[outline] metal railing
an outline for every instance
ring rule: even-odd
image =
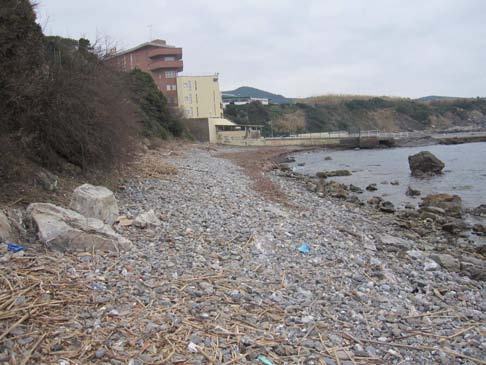
[[[265,137],[265,139],[271,140],[274,139],[327,139],[338,138],[357,137],[355,138],[371,137],[395,139],[420,138],[430,137],[435,138],[468,137],[466,136],[486,136],[486,131],[462,132],[426,132],[422,131],[404,132],[385,132],[377,130],[367,130],[358,132],[350,133],[347,131],[333,131],[309,133],[304,133],[286,136]]]

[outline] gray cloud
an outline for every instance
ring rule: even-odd
[[[252,86],[294,97],[333,93],[391,95],[415,97],[432,94],[460,96],[486,96],[486,74],[484,67],[486,56],[486,3],[482,0],[367,0],[271,0],[207,1],[187,0],[171,1],[163,0],[117,1],[113,0],[95,1],[40,0],[38,13],[47,33],[76,38],[85,36],[93,40],[100,36],[108,36],[117,42],[119,48],[128,48],[153,38],[162,38],[175,45],[183,47],[186,73],[205,73],[220,72],[221,88],[226,89],[244,85]]]

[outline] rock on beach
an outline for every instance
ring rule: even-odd
[[[410,169],[413,176],[419,176],[429,175],[440,174],[445,166],[445,164],[429,151],[423,151],[413,155],[409,156],[408,159]]]
[[[99,219],[86,217],[72,210],[67,209],[48,203],[31,203],[27,209],[27,213],[34,223],[37,229],[39,238],[43,243],[62,251],[68,250],[77,251],[91,251],[95,250],[112,251],[116,252],[130,247],[130,241],[117,234],[111,227]]]
[[[10,252],[0,257],[0,267],[6,272],[23,273],[7,277],[13,287],[11,302],[25,307],[15,307],[16,318],[6,319],[6,330],[26,315],[31,315],[5,336],[7,358],[23,359],[42,333],[47,336],[32,354],[32,363],[64,363],[67,353],[72,363],[140,364],[185,363],[197,364],[224,363],[254,364],[265,358],[276,364],[357,364],[369,361],[382,364],[408,362],[412,364],[465,363],[471,359],[484,359],[486,311],[484,261],[479,253],[467,255],[468,246],[459,240],[450,242],[443,231],[426,230],[423,236],[415,225],[411,227],[397,215],[375,209],[387,205],[382,198],[373,199],[372,204],[359,206],[333,196],[349,194],[349,187],[314,177],[307,180],[297,175],[283,175],[280,171],[264,172],[256,179],[222,153],[237,153],[242,160],[249,149],[213,151],[195,147],[167,160],[179,171],[169,179],[139,178],[126,181],[117,196],[121,216],[132,218],[153,210],[160,221],[141,230],[133,224],[118,227],[132,243],[131,248],[115,255],[95,252],[52,254],[48,257],[32,254],[26,259],[13,259]],[[28,208],[41,215],[49,214],[62,220],[58,233],[77,231],[87,233],[71,221],[91,219],[74,212],[64,212],[61,208],[41,205]],[[287,198],[278,200],[255,189],[255,184],[275,185],[275,195]],[[31,310],[31,304],[50,304],[54,303],[38,315]],[[306,244],[310,251],[304,255],[298,248]],[[423,347],[453,351],[427,351]],[[97,220],[99,227],[110,227]]]
[[[119,215],[119,211],[116,199],[112,191],[102,186],[94,186],[90,184],[83,184],[75,189],[72,195],[70,206],[71,209],[87,217],[101,220],[110,225],[114,223]]]
[[[11,226],[8,218],[4,212],[0,210],[0,240],[5,242],[11,240],[12,238],[12,228]]]

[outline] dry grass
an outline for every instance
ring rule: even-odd
[[[166,161],[169,156],[181,156],[189,145],[187,141],[173,140],[162,142],[150,141],[151,150],[140,145],[124,163],[107,170],[93,170],[89,172],[84,172],[72,165],[66,164],[61,172],[54,172],[58,178],[58,189],[54,191],[47,191],[39,183],[36,178],[37,173],[43,170],[43,168],[21,154],[16,155],[7,145],[8,153],[3,153],[4,161],[8,159],[8,166],[16,166],[15,169],[10,168],[3,170],[0,165],[0,183],[2,187],[0,191],[0,207],[25,206],[33,202],[48,202],[66,207],[69,203],[72,191],[78,186],[85,183],[105,186],[112,190],[116,191],[119,185],[125,180],[131,178],[143,179],[148,178],[167,178],[177,173],[177,169]]]
[[[330,104],[339,105],[346,101],[355,100],[368,100],[379,97],[379,98],[389,100],[400,100],[405,98],[390,96],[382,96],[364,95],[342,94],[326,94],[328,95],[314,96],[295,100],[300,103],[311,104]]]

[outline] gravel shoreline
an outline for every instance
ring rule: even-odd
[[[134,249],[118,256],[88,255],[81,256],[63,255],[65,263],[56,275],[75,275],[76,283],[82,283],[87,300],[63,310],[72,319],[61,326],[35,322],[37,327],[56,333],[32,355],[33,363],[50,363],[54,359],[66,359],[64,363],[131,364],[465,364],[486,364],[486,287],[483,282],[445,270],[428,258],[426,243],[414,241],[394,226],[391,216],[340,201],[319,198],[298,181],[267,173],[268,177],[285,193],[291,206],[265,199],[251,187],[253,181],[238,167],[228,160],[218,157],[221,152],[194,148],[179,156],[167,157],[179,172],[165,179],[140,179],[127,182],[118,194],[122,214],[134,217],[152,208],[161,219],[160,224],[142,229],[134,226],[120,227],[119,231],[133,242]],[[75,327],[79,341],[90,346],[68,355],[74,345],[59,339]],[[52,349],[53,343],[60,343],[63,353],[57,354]],[[306,242],[311,251],[306,254],[298,250]],[[17,346],[11,338],[11,349]]]
[[[370,212],[348,204],[318,198],[293,181],[272,177],[293,203],[301,208],[291,209],[264,199],[250,188],[251,181],[229,161],[216,158],[200,150],[193,150],[184,159],[171,161],[181,171],[173,182],[146,182],[143,187],[127,187],[126,195],[133,202],[138,194],[141,199],[126,211],[135,216],[143,209],[153,208],[167,218],[154,236],[163,235],[151,254],[153,265],[166,266],[165,277],[184,277],[222,275],[223,280],[197,280],[185,289],[188,302],[193,304],[195,318],[204,313],[203,327],[241,333],[228,344],[214,349],[215,340],[194,328],[194,335],[206,347],[222,354],[222,364],[248,352],[246,361],[250,362],[261,354],[278,363],[382,363],[467,363],[467,357],[482,359],[486,358],[485,289],[484,284],[440,269],[425,269],[430,260],[419,254],[402,257],[396,252],[377,249],[379,236],[401,234],[393,231],[391,218],[378,213],[370,217]],[[304,242],[311,246],[311,254],[302,254],[298,249]],[[151,244],[138,241],[142,248]]]

